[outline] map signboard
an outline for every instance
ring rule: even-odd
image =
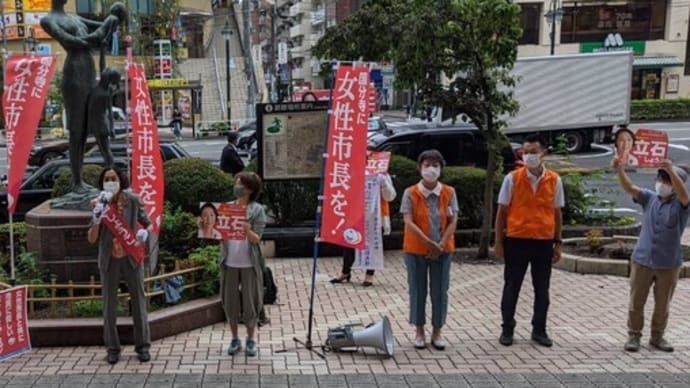
[[[307,102],[294,102],[267,104],[257,104],[257,127],[258,153],[257,158],[259,175],[265,180],[316,179],[320,178],[322,166],[322,155],[324,151],[324,137],[328,118],[327,114],[328,102],[311,101]]]

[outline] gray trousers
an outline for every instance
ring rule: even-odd
[[[255,327],[257,324],[259,312],[262,308],[262,302],[260,298],[256,272],[254,268],[231,268],[221,264],[220,267],[220,288],[221,300],[226,317],[229,323],[237,325],[241,319],[247,327]]]
[[[410,306],[409,320],[411,325],[420,326],[426,325],[426,302],[428,291],[430,291],[432,308],[432,324],[434,329],[440,329],[445,325],[447,313],[449,281],[450,269],[452,261],[452,255],[447,253],[443,254],[433,261],[422,256],[405,253],[404,255],[408,276],[408,282]]]
[[[119,354],[121,350],[120,342],[116,323],[118,302],[117,297],[120,279],[124,278],[131,298],[132,316],[134,328],[135,349],[137,353],[148,351],[150,347],[150,334],[146,308],[144,284],[144,271],[143,266],[132,267],[129,258],[111,258],[106,272],[101,271],[101,278],[103,298],[104,333],[104,343],[109,353]]]

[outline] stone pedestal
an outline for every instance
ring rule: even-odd
[[[65,283],[70,280],[77,282],[88,282],[92,275],[98,280],[97,256],[98,248],[96,244],[90,244],[87,240],[87,233],[91,215],[91,211],[52,209],[47,201],[28,212],[25,217],[27,232],[27,243],[29,251],[36,253],[40,264],[58,277],[57,283]]]

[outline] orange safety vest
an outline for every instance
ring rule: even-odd
[[[425,235],[429,236],[430,232],[429,211],[426,199],[419,187],[416,184],[408,188],[411,202],[411,209],[414,223],[418,226]],[[427,255],[429,252],[427,245],[411,231],[406,224],[404,232],[403,245],[404,252],[416,255]],[[453,192],[452,187],[442,184],[439,202],[439,211],[441,219],[441,234],[444,233],[450,221],[448,210],[451,204]],[[450,253],[455,249],[454,238],[453,234],[443,248],[444,252]]]
[[[527,176],[527,169],[523,167],[512,172],[513,186],[511,202],[507,209],[507,224],[506,237],[545,240],[553,240],[555,236],[555,210],[554,203],[557,187],[558,173],[545,169],[536,191],[534,192]]]

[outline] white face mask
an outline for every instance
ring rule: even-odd
[[[440,168],[438,167],[428,166],[430,167],[424,167],[422,170],[422,176],[425,181],[432,183],[438,180],[438,179],[440,175]]]
[[[525,164],[528,168],[538,168],[541,162],[541,155],[539,154],[523,154],[523,160]]]
[[[660,197],[664,197],[664,198],[669,196],[673,193],[673,189],[670,185],[660,182],[656,182],[655,187],[656,192]]]
[[[103,183],[103,187],[105,191],[107,191],[113,194],[116,194],[120,189],[120,183],[116,181],[108,181]]]

